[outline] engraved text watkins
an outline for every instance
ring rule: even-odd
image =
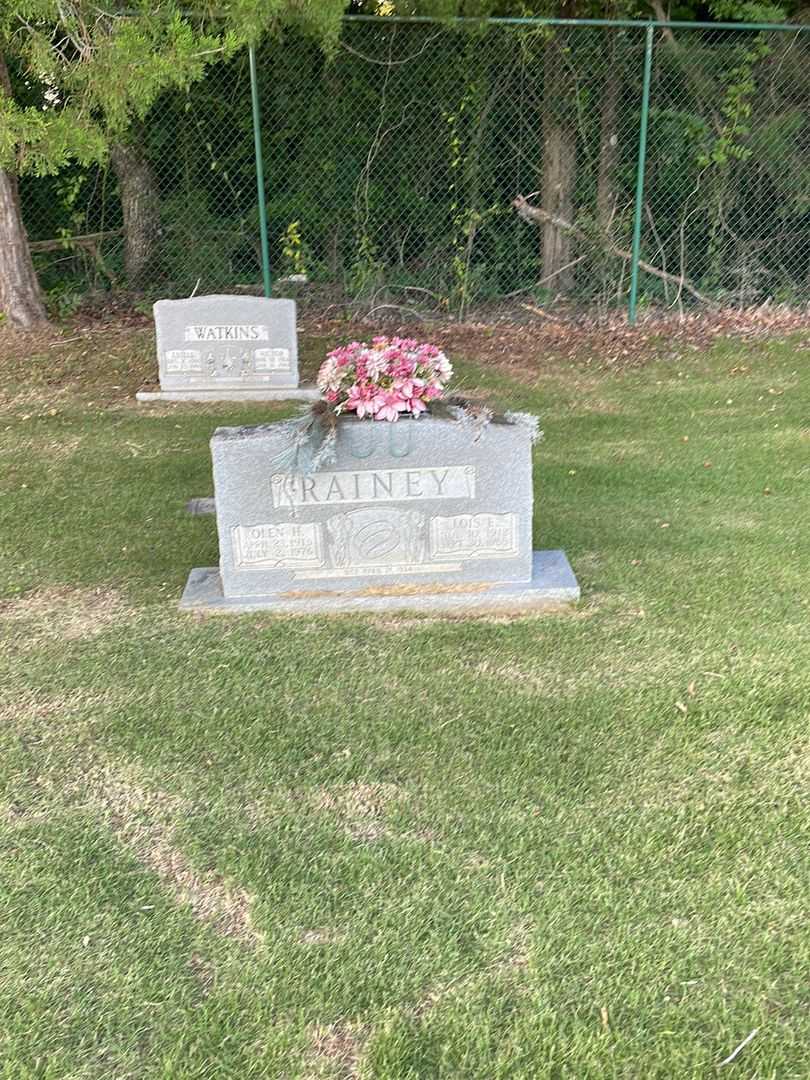
[[[268,327],[264,325],[186,325],[184,335],[185,341],[204,342],[245,342],[269,339]]]
[[[292,474],[274,474],[271,479],[273,505],[277,508],[308,505],[357,503],[464,498],[475,498],[475,466],[446,466],[448,467],[331,472],[321,472],[310,475]]]

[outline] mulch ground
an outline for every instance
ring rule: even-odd
[[[404,322],[392,319],[343,319],[302,310],[298,324],[303,336],[331,339],[368,338],[376,331],[428,338],[442,345],[448,353],[473,357],[478,361],[529,374],[570,365],[612,370],[640,367],[654,360],[671,359],[706,348],[723,339],[750,341],[810,333],[810,312],[767,303],[748,309],[724,309],[682,314],[644,313],[634,328],[628,325],[625,313],[596,318],[585,314],[552,314],[537,308],[519,320],[502,317],[490,322]],[[89,348],[118,349],[152,329],[150,316],[117,305],[100,309],[92,309],[31,335],[0,328],[0,361],[21,360],[38,353],[56,354],[70,344],[74,355],[84,341]]]

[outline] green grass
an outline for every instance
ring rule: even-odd
[[[207,441],[216,424],[257,422],[284,409],[237,407],[133,407],[128,396],[149,357],[149,340],[138,334],[116,351],[48,354],[8,362],[0,373],[5,403],[0,414],[0,754],[0,1076],[5,1080],[312,1077],[687,1080],[725,1074],[753,1080],[805,1080],[810,1073],[809,807],[810,761],[810,367],[804,342],[732,343],[621,375],[546,367],[533,384],[460,362],[463,379],[540,414],[546,437],[536,450],[536,545],[565,548],[583,587],[583,602],[569,613],[513,618],[186,616],[174,607],[190,567],[217,562],[214,520],[186,515],[185,500],[212,492]],[[757,1034],[729,1067],[716,1067],[756,1027]],[[241,933],[221,913],[242,912]]]

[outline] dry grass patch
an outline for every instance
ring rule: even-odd
[[[726,513],[712,515],[708,522],[717,529],[726,530],[738,530],[749,531],[759,528],[763,525],[763,521],[762,517],[741,513]]]
[[[27,385],[23,388],[14,386],[9,387],[0,385],[0,411],[8,412],[22,410],[35,414],[44,413],[75,397],[76,387],[68,383],[58,385],[51,384],[41,385]]]
[[[260,944],[261,936],[253,926],[250,915],[251,896],[243,889],[229,884],[216,870],[197,871],[173,842],[174,822],[189,810],[183,801],[162,791],[149,790],[130,778],[119,768],[100,763],[83,769],[72,781],[73,792],[85,805],[89,805],[126,847],[171,890],[178,902],[189,905],[195,916],[210,925],[219,933],[252,947]]]
[[[47,753],[49,747],[65,741],[65,732],[52,721],[102,700],[79,692],[63,698],[27,698],[14,704],[8,712],[0,708],[0,721],[27,720],[26,738],[46,751],[29,786],[34,797],[26,810],[8,802],[0,806],[0,820],[24,827],[59,815],[89,813],[102,822],[144,867],[152,871],[180,904],[188,905],[196,917],[223,935],[253,948],[263,940],[252,924],[250,910],[252,898],[243,888],[232,884],[214,870],[197,870],[174,842],[175,824],[189,813],[190,807],[182,798],[147,786],[132,771],[93,756],[76,756],[68,763]],[[31,731],[31,721],[48,724],[42,732]],[[76,743],[76,732],[70,732],[72,741]]]
[[[408,799],[408,794],[396,784],[370,784],[357,782],[330,789],[318,787],[313,794],[313,802],[316,809],[333,813],[341,820],[352,839],[369,842],[382,838],[387,832],[382,820],[387,808],[391,803]]]
[[[193,952],[189,960],[189,966],[199,986],[203,997],[208,997],[214,988],[216,980],[216,974],[214,966],[209,960],[198,953]]]
[[[473,620],[476,624],[495,625],[511,625],[517,622],[535,621],[550,617],[564,616],[568,619],[577,619],[590,616],[598,606],[594,600],[586,604],[580,604],[575,607],[568,603],[549,603],[537,608],[512,610],[500,609],[488,612],[481,610],[473,609],[467,612],[459,611],[449,611],[431,615],[394,614],[390,615],[381,615],[370,618],[374,628],[386,633],[397,633],[426,628],[439,624],[462,623],[468,624]]]
[[[657,686],[674,671],[672,652],[664,648],[643,652],[629,647],[605,655],[586,666],[567,669],[551,665],[524,665],[515,661],[508,661],[498,664],[485,660],[472,665],[470,669],[474,675],[499,681],[522,693],[558,696],[575,695],[596,687],[618,689]],[[685,678],[701,668],[702,661],[698,657],[678,661]]]
[[[626,408],[616,402],[601,398],[594,399],[579,399],[571,403],[570,407],[572,412],[585,414],[608,415],[618,415],[626,412]]]
[[[26,445],[25,449],[33,455],[45,460],[49,464],[57,464],[71,458],[79,449],[85,440],[83,436],[75,435],[71,436],[63,436],[59,438],[47,438],[39,440],[31,439]]]
[[[29,644],[36,645],[40,640],[57,638],[69,641],[81,640],[95,637],[117,623],[132,616],[134,609],[125,604],[119,593],[110,589],[94,588],[83,589],[62,586],[39,590],[18,598],[0,600],[0,635],[13,634],[17,645],[23,639]]]
[[[512,927],[505,950],[496,958],[478,970],[461,975],[449,982],[430,990],[407,1011],[414,1019],[420,1019],[448,999],[458,998],[471,991],[484,979],[512,980],[529,966],[529,952],[533,926],[527,919]]]
[[[313,1080],[317,1077],[331,1077],[335,1080],[352,1080],[360,1075],[361,1058],[364,1046],[370,1036],[367,1026],[341,1021],[327,1026],[318,1025],[312,1029],[309,1059],[310,1068],[304,1075],[306,1080]]]
[[[3,696],[0,700],[0,724],[5,726],[24,727],[29,730],[46,725],[51,730],[57,730],[54,721],[68,717],[75,713],[104,705],[108,698],[103,694],[93,693],[83,690],[76,690],[57,695],[47,695],[37,694],[30,691],[21,691]]]
[[[300,942],[305,945],[324,946],[336,945],[342,943],[346,938],[346,932],[332,928],[317,928],[302,931],[299,937]]]
[[[617,459],[634,458],[644,459],[645,464],[652,466],[659,466],[665,464],[669,459],[664,453],[651,451],[650,446],[641,439],[625,438],[605,439],[599,453]]]

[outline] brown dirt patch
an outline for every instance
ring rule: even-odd
[[[727,339],[748,342],[810,333],[810,313],[767,303],[755,308],[684,313],[652,312],[643,315],[634,329],[628,326],[624,312],[598,317],[574,310],[533,311],[519,303],[508,310],[487,312],[488,321],[460,324],[444,321],[421,322],[419,332],[440,344],[454,356],[465,356],[532,386],[543,375],[614,372],[641,367],[657,359],[675,360]],[[140,409],[133,397],[139,387],[157,385],[153,321],[149,316],[130,310],[123,301],[100,310],[89,310],[37,334],[24,334],[0,327],[0,408],[49,408],[71,398],[104,408]],[[368,337],[377,331],[413,333],[413,327],[393,308],[394,320],[345,320],[300,304],[304,374],[311,374],[328,346],[341,339]],[[159,403],[147,407],[151,415],[171,415],[177,407]],[[608,401],[601,400],[590,406],[598,411],[614,409]],[[810,337],[798,342],[798,349],[810,348]],[[732,370],[748,373],[745,365]]]
[[[70,398],[75,388],[69,383],[59,386],[42,385],[34,386],[27,385],[23,387],[16,386],[6,387],[0,386],[0,409],[30,410],[31,415],[38,415],[52,409],[56,409],[59,404]]]
[[[0,407],[44,406],[56,404],[65,397],[90,394],[98,405],[126,404],[134,408],[134,393],[140,385],[156,378],[157,368],[152,319],[131,311],[120,311],[111,316],[107,312],[99,317],[83,314],[35,333],[21,333],[7,327],[0,329],[0,354],[4,384],[0,389]]]

